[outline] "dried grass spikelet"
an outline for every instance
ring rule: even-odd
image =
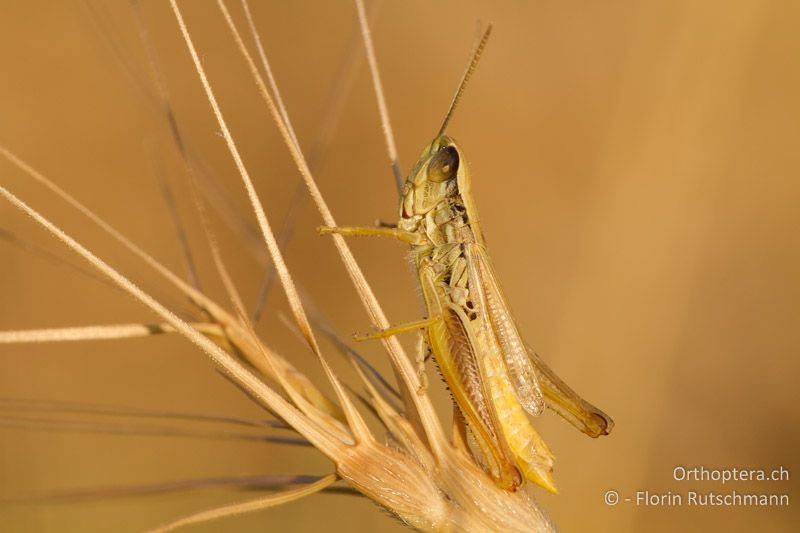
[[[397,516],[412,528],[423,531],[553,531],[553,525],[526,491],[508,492],[499,488],[477,463],[457,433],[450,440],[426,393],[421,393],[417,372],[396,338],[382,339],[393,368],[399,392],[394,392],[375,377],[373,369],[351,352],[343,352],[359,377],[363,398],[387,434],[379,437],[370,430],[347,389],[320,350],[310,319],[243,161],[212,90],[176,1],[170,0],[176,19],[212,108],[249,197],[265,243],[290,306],[295,324],[318,360],[335,392],[335,398],[328,398],[311,380],[257,337],[204,216],[202,200],[194,193],[218,272],[229,294],[232,310],[227,310],[164,266],[58,186],[1,145],[0,155],[68,202],[187,296],[207,320],[201,323],[186,322],[2,185],[0,195],[85,259],[96,270],[153,311],[161,321],[153,325],[134,324],[26,331],[0,332],[0,342],[66,341],[117,338],[176,332],[194,343],[237,385],[332,461],[336,472],[300,488],[188,516],[161,527],[159,531],[285,503],[323,490],[339,479]],[[291,152],[326,226],[336,225],[304,159],[275,85],[268,91],[223,1],[218,0],[219,8],[253,74],[257,87]],[[344,240],[336,234],[333,241],[375,328],[383,329],[390,325]],[[360,18],[365,29],[363,4],[357,2]],[[192,176],[192,164],[187,156],[187,171]]]
[[[388,444],[379,442],[368,428],[334,373],[328,373],[345,416],[328,406],[334,405],[300,372],[289,365],[287,361],[255,338],[248,343],[238,343],[237,338],[246,325],[175,277],[176,284],[204,308],[215,310],[214,322],[198,325],[185,322],[1,185],[0,195],[32,218],[124,290],[147,306],[164,320],[163,324],[136,328],[131,325],[8,332],[0,333],[0,342],[28,342],[129,337],[135,333],[147,335],[175,330],[196,344],[241,387],[323,453],[334,463],[337,475],[355,489],[396,515],[413,528],[425,531],[548,531],[552,529],[546,517],[525,491],[510,493],[497,487],[464,449],[453,444],[446,437],[436,416],[422,416],[423,435],[417,432],[409,417],[396,411],[363,371],[359,372],[366,389],[366,396],[389,434]],[[250,501],[227,509],[225,515],[272,506],[277,500],[274,495],[258,500],[259,506]],[[218,513],[203,512],[195,516],[186,517],[166,526],[166,530],[198,521],[223,516]],[[258,375],[249,369],[233,353],[250,362],[262,358],[270,374]],[[433,415],[429,396],[414,393],[415,401],[426,415]],[[122,240],[132,251],[144,253],[130,241]],[[150,264],[158,269],[165,267],[154,261]],[[322,490],[335,479],[315,488]],[[231,353],[221,348],[225,345],[232,347]],[[238,332],[229,336],[224,331]]]

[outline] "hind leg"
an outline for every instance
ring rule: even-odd
[[[426,393],[428,385],[428,381],[425,364],[431,355],[431,351],[425,337],[424,333],[420,332],[418,339],[416,355],[415,360],[417,364],[417,375],[419,380],[420,386],[417,391],[420,396]]]

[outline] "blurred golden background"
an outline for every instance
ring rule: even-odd
[[[798,524],[797,506],[768,508],[608,507],[602,497],[610,488],[632,498],[636,491],[797,493],[797,481],[751,483],[677,482],[671,478],[675,465],[798,470],[799,422],[796,383],[800,345],[800,66],[799,3],[791,1],[684,1],[654,2],[384,2],[372,25],[373,35],[404,172],[436,132],[470,51],[477,20],[495,23],[494,35],[449,130],[468,154],[476,198],[492,255],[524,335],[571,386],[616,419],[613,435],[593,441],[549,413],[536,423],[557,457],[559,497],[533,492],[563,531],[791,531]],[[169,177],[207,291],[225,303],[188,193],[186,177],[161,116],[151,104],[154,89],[132,11],[125,2],[37,2],[6,0],[0,4],[0,141],[182,275],[185,271],[172,223],[159,191],[158,171]],[[0,426],[0,500],[60,490],[129,486],[223,475],[325,473],[330,467],[318,452],[250,442],[24,430]],[[0,396],[258,418],[264,414],[216,372],[205,356],[179,337],[161,336],[153,339],[0,347]],[[253,2],[251,6],[302,146],[312,146],[357,27],[351,2]],[[280,226],[299,178],[212,1],[183,2],[185,14],[233,132],[275,227]],[[126,296],[60,263],[31,254],[4,239],[0,244],[0,330],[153,321],[153,315]],[[396,198],[368,72],[362,58],[318,179],[339,223],[354,225],[396,219]],[[176,494],[1,506],[2,531],[138,531],[195,510],[250,497],[247,493],[218,489]],[[167,3],[145,0],[141,8],[181,125],[193,150],[207,164],[247,221],[250,210]],[[343,336],[367,329],[367,319],[329,241],[315,236],[318,214],[306,202],[286,251],[289,268]],[[400,531],[404,528],[363,498],[321,494],[277,509],[199,527],[196,531]],[[158,277],[55,197],[2,160],[2,183],[178,311],[189,306]],[[420,318],[417,290],[400,245],[378,239],[350,243],[393,322]],[[317,365],[277,318],[287,308],[280,290],[273,290],[260,329],[264,339],[322,382]],[[214,222],[240,290],[253,302],[264,270],[218,216]],[[77,259],[8,204],[0,205],[0,229],[77,263]],[[382,370],[388,369],[379,344],[358,346]],[[432,387],[445,414],[449,403],[433,368],[428,368]]]

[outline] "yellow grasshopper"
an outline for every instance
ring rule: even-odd
[[[320,228],[320,233],[366,236],[391,236],[410,245],[429,318],[379,332],[366,338],[378,338],[416,329],[425,329],[427,344],[458,407],[457,422],[468,427],[489,473],[502,488],[515,491],[527,479],[555,493],[552,469],[554,457],[529,420],[528,415],[538,416],[547,406],[591,437],[608,434],[614,424],[610,417],[578,396],[525,344],[515,324],[489,258],[470,188],[470,178],[461,147],[444,133],[460,96],[478,60],[490,33],[490,26],[475,51],[437,136],[423,151],[403,186],[399,221],[396,226]]]

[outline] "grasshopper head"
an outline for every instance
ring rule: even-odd
[[[401,219],[412,219],[426,214],[443,201],[454,200],[463,204],[471,223],[477,224],[477,218],[471,197],[469,177],[462,151],[454,140],[445,134],[446,130],[462,94],[476,66],[489,37],[492,28],[490,24],[473,50],[470,60],[455,93],[436,138],[424,149],[416,165],[408,177],[402,194]],[[482,235],[477,231],[478,240],[482,242]]]
[[[417,163],[407,179],[403,195],[403,209],[402,216],[424,215],[444,200],[455,198],[460,196],[469,189],[468,173],[461,149],[453,139],[445,135],[440,135],[424,149]]]

